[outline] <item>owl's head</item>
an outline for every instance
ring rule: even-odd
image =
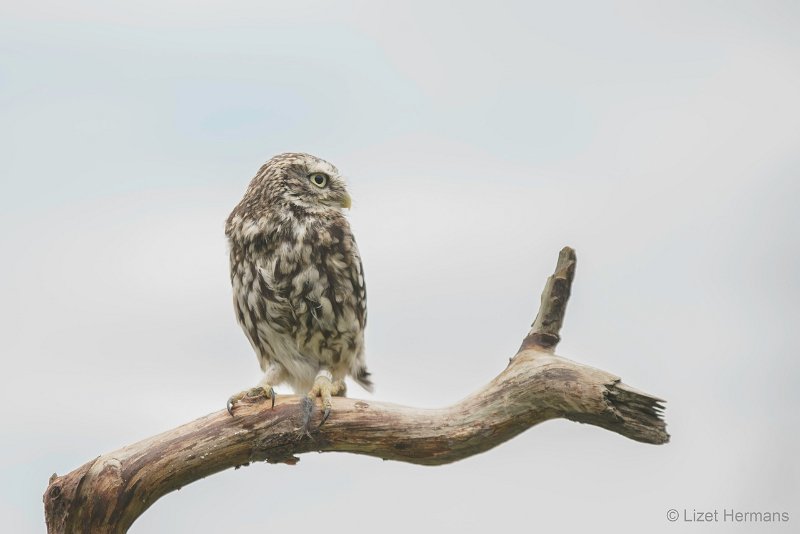
[[[266,204],[265,207],[275,209],[289,205],[300,208],[308,212],[320,214],[332,210],[338,211],[343,208],[350,208],[351,199],[346,189],[346,185],[337,168],[329,162],[309,154],[301,153],[284,153],[274,157],[264,164],[251,182],[244,199],[250,197]]]
[[[351,201],[344,182],[336,167],[326,161],[311,155],[302,153],[285,153],[275,156],[263,165],[250,183],[243,198],[230,215],[226,224],[226,234],[232,239],[248,240],[265,231],[269,231],[270,225],[292,223],[311,218],[343,221],[341,209],[350,207]]]

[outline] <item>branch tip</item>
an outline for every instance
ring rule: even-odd
[[[540,299],[540,308],[528,334],[524,339],[519,350],[534,349],[552,352],[560,341],[559,333],[562,326],[567,304],[571,293],[571,286],[574,278],[577,259],[575,250],[570,247],[565,247],[560,251],[554,272],[548,279]]]

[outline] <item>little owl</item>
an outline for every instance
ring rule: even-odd
[[[275,400],[274,386],[287,382],[298,394],[306,394],[303,403],[306,433],[316,397],[321,397],[324,410],[321,425],[330,413],[332,395],[345,395],[344,377],[348,375],[369,391],[372,387],[364,356],[364,330],[366,322],[366,292],[360,255],[342,208],[350,208],[351,200],[342,177],[332,164],[308,154],[286,153],[274,157],[264,164],[250,183],[243,198],[228,217],[225,231],[230,245],[230,268],[234,306],[238,321],[256,353],[264,375],[257,387],[232,395],[226,404],[231,415],[236,403],[246,396],[265,396]]]

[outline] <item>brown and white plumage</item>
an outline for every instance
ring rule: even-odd
[[[271,387],[286,382],[298,393],[306,393],[315,388],[315,380],[322,376],[343,387],[343,379],[349,375],[367,389],[372,389],[364,358],[364,330],[366,323],[366,294],[362,265],[358,250],[342,208],[350,206],[350,198],[338,170],[328,162],[308,154],[286,153],[273,157],[263,166],[252,180],[242,200],[228,217],[226,228],[230,249],[230,264],[234,306],[238,320],[255,351],[265,375],[259,386],[268,395],[274,395]],[[244,392],[231,398],[229,406],[242,398]]]

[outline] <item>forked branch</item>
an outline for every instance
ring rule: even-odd
[[[161,496],[214,473],[258,461],[296,463],[296,455],[312,451],[348,452],[425,465],[446,464],[489,450],[538,423],[559,417],[599,426],[643,443],[662,444],[669,439],[662,416],[662,400],[624,385],[617,376],[554,355],[575,269],[575,252],[565,247],[542,295],[540,310],[527,336],[506,369],[479,391],[454,405],[440,409],[422,409],[347,398],[334,398],[331,418],[310,438],[303,433],[300,396],[280,396],[272,410],[269,402],[243,402],[231,418],[224,409],[177,428],[97,458],[63,476],[52,476],[44,497],[47,528],[50,534],[75,532],[124,533],[136,519]]]

